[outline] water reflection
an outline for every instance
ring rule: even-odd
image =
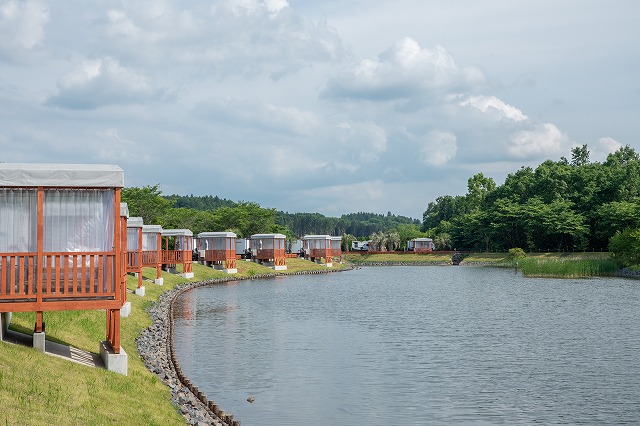
[[[413,424],[616,423],[634,422],[640,420],[640,365],[637,354],[640,347],[637,314],[640,302],[637,282],[618,279],[568,280],[524,279],[510,270],[461,267],[368,268],[334,274],[287,277],[279,280],[254,280],[200,288],[186,293],[176,303],[176,351],[183,368],[199,388],[246,425],[319,424]],[[256,398],[251,405],[245,401],[250,394]]]

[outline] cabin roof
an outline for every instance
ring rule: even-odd
[[[127,227],[130,228],[142,228],[144,227],[143,222],[143,218],[141,217],[129,217],[127,221]]]
[[[120,188],[124,187],[124,172],[118,165],[94,164],[57,164],[35,163],[0,163],[0,186],[9,187],[31,187],[35,186],[56,187],[91,187]]]
[[[259,239],[272,238],[276,239],[277,238],[285,239],[286,237],[285,235],[281,234],[255,234],[250,236],[251,239]]]
[[[143,233],[162,233],[163,230],[161,225],[154,225],[148,224],[150,225],[143,225]]]
[[[120,202],[120,215],[129,218],[129,212],[127,203],[122,202],[121,204]]]
[[[193,234],[191,230],[187,229],[164,229],[160,232],[162,232],[162,236],[193,236]]]
[[[219,237],[237,237],[236,233],[230,232],[202,232],[197,235],[198,238]]]
[[[430,238],[426,238],[422,237],[424,238],[417,238],[410,240],[413,241],[422,241],[420,242],[428,241],[432,241],[432,239]]]
[[[303,240],[320,239],[327,239],[327,240],[331,238],[329,235],[305,235],[303,238]]]

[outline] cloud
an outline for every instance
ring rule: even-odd
[[[623,144],[613,138],[609,137],[600,137],[596,142],[595,146],[588,146],[590,153],[590,161],[604,161],[610,153],[614,152],[621,148],[622,148]]]
[[[533,129],[527,130],[522,130],[511,135],[510,144],[508,151],[513,158],[520,159],[527,159],[536,158],[540,159],[553,158],[558,158],[562,155],[566,155],[570,151],[572,144],[571,139],[554,125],[550,123],[536,125]]]
[[[275,80],[317,62],[329,62],[340,60],[347,55],[347,51],[336,31],[323,21],[315,22],[297,15],[291,8],[286,0],[219,0],[210,5],[204,2],[184,7],[182,3],[162,3],[153,7],[141,7],[138,2],[126,3],[107,12],[105,33],[113,40],[113,55],[126,55],[130,61],[138,61],[151,64],[198,67],[190,71],[199,75],[214,75],[225,78],[231,75],[243,74],[248,76],[266,74]]]
[[[459,105],[464,107],[468,106],[473,107],[489,116],[499,120],[504,119],[504,118],[518,122],[528,120],[528,117],[521,111],[517,108],[502,101],[494,96],[487,96],[480,95],[476,96],[469,96],[464,98],[459,101]]]
[[[70,109],[95,109],[103,106],[110,105],[140,103],[151,100],[157,99],[161,96],[161,92],[152,88],[150,84],[144,76],[130,69],[121,66],[118,61],[112,58],[107,58],[81,60],[66,74],[60,77],[58,81],[58,92],[46,100],[46,105]]]
[[[475,67],[459,67],[451,53],[441,46],[431,49],[421,47],[418,42],[409,37],[405,37],[376,57],[363,59],[330,80],[324,92],[325,97],[338,99],[342,98],[363,99],[377,101],[384,101],[429,96],[439,97],[448,93],[472,90],[484,83],[486,77]]]
[[[337,125],[339,144],[334,148],[340,152],[340,157],[351,159],[356,165],[364,165],[373,163],[379,160],[380,156],[387,150],[387,136],[385,130],[381,127],[372,122],[343,122]],[[360,167],[355,167],[354,171]]]
[[[255,100],[228,97],[226,98],[200,102],[195,108],[195,113],[203,120],[220,122],[224,125],[236,125],[241,127],[284,134],[311,136],[319,125],[319,118],[312,112],[293,107],[288,107],[262,103]]]
[[[34,49],[41,45],[45,34],[45,26],[49,20],[49,11],[47,5],[40,1],[14,1],[0,2],[0,58],[15,60],[19,60],[26,52]]]
[[[420,159],[425,165],[432,166],[442,166],[455,158],[458,148],[456,136],[452,133],[444,131],[435,130],[430,132],[429,132],[422,144],[420,151]]]

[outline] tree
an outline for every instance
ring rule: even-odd
[[[571,150],[572,158],[571,165],[578,167],[589,163],[589,156],[590,154],[586,144],[579,147],[575,147]]]
[[[640,265],[640,228],[637,229],[628,229],[622,232],[618,232],[610,239],[609,250],[620,263],[623,266]]]
[[[448,250],[452,248],[451,242],[452,242],[451,236],[447,233],[439,233],[434,239],[434,244],[437,250]]]
[[[163,198],[158,184],[153,186],[123,188],[121,191],[121,198],[122,202],[126,202],[128,206],[130,216],[135,217],[135,216],[142,217],[145,224],[159,224],[162,217],[172,205],[172,201]]]

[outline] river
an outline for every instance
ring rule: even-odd
[[[202,392],[245,425],[411,425],[452,424],[619,424],[640,422],[640,281],[617,278],[595,279],[529,279],[508,269],[480,267],[432,266],[402,267],[369,267],[346,272],[239,281],[198,288],[183,294],[175,303],[175,351],[183,371]]]

